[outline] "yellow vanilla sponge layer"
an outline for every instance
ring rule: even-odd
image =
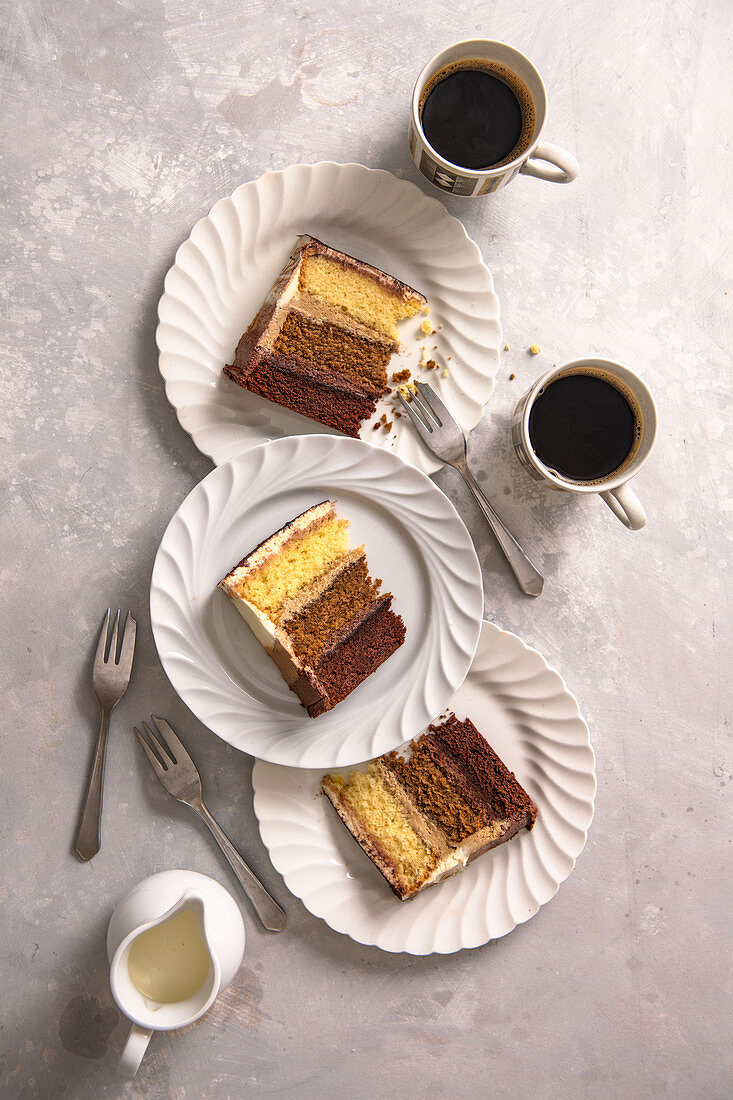
[[[296,536],[287,542],[280,551],[236,587],[237,595],[251,604],[259,611],[275,622],[284,604],[314,581],[333,563],[346,554],[348,521],[333,517],[315,529]]]
[[[347,268],[323,256],[307,256],[303,258],[299,278],[300,290],[342,311],[352,318],[398,342],[399,336],[396,325],[397,321],[413,316],[424,306],[421,300],[396,294],[370,277]]]
[[[337,788],[343,801],[353,809],[362,823],[379,841],[379,845],[393,864],[397,874],[404,886],[410,889],[420,884],[435,866],[436,857],[414,830],[400,805],[386,786],[372,763],[367,772],[353,772],[347,781],[337,773],[326,777],[333,788]]]

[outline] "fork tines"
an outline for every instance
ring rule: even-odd
[[[398,390],[398,395],[404,409],[407,413],[418,431],[432,433],[435,427],[442,427],[447,411],[430,384],[415,382],[415,390],[410,390],[412,399],[408,401]]]
[[[115,616],[111,640],[109,633],[109,628],[111,612],[111,608],[108,608],[104,617],[100,632],[95,658],[95,663],[101,664],[107,662],[110,652],[116,654],[118,629],[120,610],[118,609]]]
[[[166,720],[152,715],[151,720],[155,725],[157,733],[154,733],[149,724],[143,720],[141,724],[145,732],[145,737],[137,727],[133,727],[134,731],[150,762],[156,772],[167,771],[171,764],[176,765],[180,759],[185,759],[186,751]]]
[[[101,628],[94,663],[98,665],[111,663],[127,671],[128,677],[131,670],[136,637],[136,621],[128,611],[123,627],[121,643],[118,648],[119,630],[121,614],[120,608],[115,613],[111,633],[110,628],[111,608],[108,607]]]
[[[444,426],[454,419],[453,415],[449,411],[435,390],[430,384],[418,381],[416,385],[419,394],[423,401],[429,408],[432,415],[440,426]]]

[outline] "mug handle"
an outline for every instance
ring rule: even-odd
[[[521,166],[519,171],[524,174],[556,183],[568,183],[575,179],[579,171],[579,163],[569,152],[551,143],[539,143],[531,155]]]
[[[133,1076],[137,1073],[153,1033],[152,1030],[140,1028],[137,1024],[133,1024],[129,1034],[124,1048],[118,1062],[118,1069],[127,1076]]]
[[[643,528],[647,521],[646,513],[638,497],[627,482],[612,490],[604,491],[599,494],[619,520],[630,530],[637,530]]]

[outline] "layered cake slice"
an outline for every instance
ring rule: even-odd
[[[324,776],[321,787],[343,822],[402,901],[462,869],[467,863],[533,825],[538,814],[535,804],[468,718],[461,722],[452,714],[443,723],[433,726],[411,745],[407,757],[393,751],[371,762],[365,772],[353,772],[348,778],[332,773]]]
[[[389,390],[386,366],[399,346],[397,323],[427,307],[425,296],[391,276],[308,235],[302,236],[270,291],[262,307],[238,343],[233,364],[225,366],[223,372],[245,389],[356,438],[363,422],[374,414],[378,399]]]
[[[391,610],[392,593],[380,594],[381,582],[370,577],[364,546],[348,550],[348,521],[337,516],[333,501],[325,501],[308,509],[253,550],[218,585],[233,602],[312,718],[320,715],[340,702],[401,646],[406,635],[402,618]]]

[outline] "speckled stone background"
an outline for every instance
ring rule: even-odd
[[[730,1096],[730,785],[733,762],[727,727],[730,699],[731,348],[727,293],[730,280],[730,10],[723,0],[451,3],[325,2],[17,0],[2,13],[3,194],[2,541],[2,883],[2,1097],[307,1097],[390,1098]],[[297,161],[354,160],[418,182],[405,142],[409,98],[416,73],[432,53],[458,38],[499,37],[526,51],[543,73],[551,101],[545,136],[578,155],[582,175],[568,188],[522,177],[494,199],[445,202],[479,244],[496,280],[508,352],[471,451],[484,486],[544,568],[547,588],[538,602],[522,598],[456,474],[438,475],[474,535],[484,571],[487,616],[539,649],[564,675],[591,727],[599,784],[595,821],[575,871],[549,904],[507,938],[471,952],[424,959],[383,954],[336,935],[288,896],[259,839],[251,808],[250,761],[203,728],[176,698],[155,656],[147,609],[149,577],[158,540],[181,499],[211,467],[176,423],[157,372],[154,329],[164,273],[196,220],[240,183]],[[156,784],[130,732],[131,721],[154,711],[165,713],[195,747],[213,808],[291,918],[280,938],[261,934],[243,903],[249,938],[243,970],[207,1018],[184,1034],[156,1036],[137,1079],[125,1081],[114,1067],[127,1030],[108,993],[104,935],[112,908],[130,885],[156,870],[188,865],[238,889],[202,826]],[[626,532],[601,501],[557,497],[529,480],[510,453],[507,424],[517,398],[541,370],[589,351],[621,359],[644,375],[658,398],[661,426],[656,452],[635,483],[650,515],[646,530]],[[89,866],[73,858],[72,840],[98,721],[89,662],[106,605],[133,609],[141,624],[133,685],[114,716],[108,761],[103,849]]]

